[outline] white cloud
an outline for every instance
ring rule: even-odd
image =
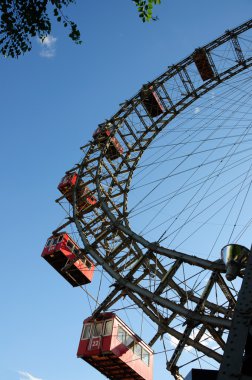
[[[172,347],[177,347],[177,346],[179,342],[180,341],[173,336],[170,336],[170,343]],[[187,351],[193,350],[192,349],[192,347],[187,345],[186,346]]]
[[[42,40],[40,40],[43,45],[49,48],[53,47],[57,40],[57,38],[52,36],[53,35],[49,35],[47,36]]]
[[[174,337],[175,336],[170,336],[170,342],[173,347],[176,347],[179,341],[179,340]]]
[[[20,376],[20,380],[41,380],[43,379],[34,376],[28,372],[20,371],[18,371],[18,372]]]
[[[211,336],[211,335],[204,333],[201,339],[200,338],[200,343],[205,346],[211,348],[213,350],[217,349],[218,348],[218,344],[217,346],[215,341]]]
[[[214,340],[211,336],[211,335],[204,333],[201,338],[199,342],[203,345],[212,349],[214,349],[218,348],[218,345],[217,347]],[[177,347],[179,340],[174,337],[175,336],[170,336],[170,343],[172,347]],[[199,331],[200,330],[196,329],[190,334],[190,337],[193,341],[195,338]],[[187,352],[193,349],[193,347],[191,346],[186,345]],[[180,332],[182,332],[181,330]]]
[[[43,39],[39,39],[38,41],[41,46],[40,55],[41,56],[46,58],[50,58],[54,57],[56,53],[56,49],[55,47],[57,39],[58,38],[51,36],[53,35],[49,35]]]
[[[194,110],[194,114],[198,114],[201,110],[201,108],[200,107],[196,107]]]
[[[55,49],[42,49],[40,52],[40,56],[47,58],[51,58],[55,56]]]

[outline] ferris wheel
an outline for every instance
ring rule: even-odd
[[[186,58],[171,66],[161,75],[144,85],[135,96],[121,104],[118,112],[99,126],[88,143],[81,147],[83,154],[81,161],[66,173],[58,188],[63,195],[56,201],[66,210],[66,221],[54,231],[45,248],[44,257],[51,263],[47,251],[64,241],[71,253],[64,262],[64,267],[60,261],[52,265],[74,286],[82,286],[92,303],[91,309],[92,319],[111,313],[124,313],[132,324],[140,323],[141,327],[138,335],[162,356],[167,368],[176,379],[189,371],[188,365],[218,369],[222,359],[243,275],[230,282],[225,278],[226,268],[220,256],[221,248],[233,243],[240,247],[251,247],[252,216],[250,211],[252,198],[252,157],[251,152],[252,130],[252,21],[249,20],[206,45],[197,49]],[[98,294],[95,298],[92,288],[93,281],[97,282]],[[152,328],[143,328],[144,323],[150,324]]]

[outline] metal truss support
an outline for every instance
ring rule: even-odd
[[[167,364],[167,368],[172,374],[176,373],[176,368],[177,362],[186,344],[189,337],[193,330],[197,325],[194,321],[190,320],[187,320],[187,325],[182,338],[179,342],[170,360]],[[209,279],[207,284],[199,301],[199,302],[194,310],[201,313],[204,308],[204,304],[215,282],[216,274],[217,273],[213,272],[210,279]]]
[[[124,102],[120,109],[110,120],[106,120],[105,125],[110,125],[112,133],[103,146],[98,144],[94,139],[81,148],[84,154],[83,160],[66,173],[77,172],[78,178],[73,191],[73,199],[67,212],[66,222],[52,233],[56,234],[74,221],[85,248],[78,259],[84,258],[86,253],[92,257],[97,265],[101,265],[114,281],[114,288],[106,290],[108,294],[93,313],[94,316],[109,309],[127,295],[156,325],[155,335],[150,342],[151,346],[164,333],[174,336],[181,343],[172,360],[174,369],[185,345],[189,345],[220,363],[225,342],[223,336],[230,327],[236,299],[220,274],[225,272],[225,267],[221,260],[212,261],[164,247],[149,241],[131,229],[130,210],[128,210],[128,197],[134,172],[144,152],[154,140],[176,117],[193,104],[196,99],[200,98],[219,85],[252,66],[252,56],[238,36],[252,28],[252,19],[202,47],[205,51],[215,75],[212,79],[203,81],[195,67],[194,53],[172,66],[147,86],[152,86],[164,107],[164,112],[155,118],[147,114],[141,99],[141,89],[134,97]],[[191,266],[217,273],[206,287],[201,296],[183,287],[186,277],[182,283],[178,277],[183,265],[190,271]],[[97,205],[84,213],[78,212],[79,191],[84,184],[90,186],[90,191],[97,199]],[[123,148],[123,154],[116,159],[110,159],[108,153],[112,138],[116,138]],[[221,352],[205,346],[200,340],[207,330]],[[186,326],[183,334],[173,322],[176,317],[182,319]],[[219,302],[212,289],[214,284],[228,302]],[[198,332],[195,339],[190,338],[191,332],[196,327]],[[229,60],[225,55],[219,56],[220,51],[230,51]],[[66,200],[63,196],[57,200],[63,208]],[[246,339],[245,331],[241,351],[241,359]],[[218,51],[216,60],[215,49],[221,47]],[[65,272],[70,268],[68,264],[64,268]],[[169,294],[176,295],[170,299]]]
[[[252,376],[248,375],[242,374],[243,360],[245,347],[248,343],[249,335],[249,327],[251,330],[252,314],[252,252],[249,257],[242,285],[239,293],[237,302],[233,317],[232,323],[225,350],[222,363],[219,371],[218,380],[225,380],[248,379],[252,380]]]
[[[236,52],[237,58],[238,63],[243,64],[241,63],[245,62],[245,60],[241,47],[239,43],[238,38],[236,35],[233,35],[231,34],[232,37],[231,40],[233,44],[235,52]]]

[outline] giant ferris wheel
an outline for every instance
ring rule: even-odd
[[[71,238],[72,256],[64,262],[64,267],[54,267],[73,285],[82,287],[89,299],[92,317],[96,319],[107,313],[115,313],[128,320],[133,331],[138,322],[138,335],[164,358],[164,365],[177,380],[193,366],[200,368],[205,367],[218,369],[222,360],[244,271],[240,272],[238,277],[229,281],[225,278],[226,267],[219,254],[223,247],[232,244],[238,247],[251,247],[252,215],[251,211],[252,191],[252,156],[251,152],[252,132],[252,21],[250,20],[196,50],[191,55],[171,66],[161,75],[144,85],[135,96],[121,104],[118,112],[99,126],[88,143],[81,147],[83,154],[81,161],[68,171],[58,187],[62,195],[57,201],[66,212],[66,220],[54,231],[46,246],[51,248],[62,232]],[[92,284],[86,285],[92,279],[83,282],[76,266],[77,262],[86,260],[94,272]],[[95,291],[91,289],[96,282]],[[146,322],[149,328],[143,327]]]

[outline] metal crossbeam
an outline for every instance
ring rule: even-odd
[[[195,69],[193,54],[171,67],[151,83],[164,106],[164,112],[157,118],[150,118],[142,106],[140,92],[126,102],[116,114],[107,122],[113,124],[113,137],[117,138],[124,150],[124,154],[116,160],[110,160],[106,152],[109,147],[110,139],[106,142],[106,146],[100,149],[93,140],[83,148],[85,156],[81,164],[77,165],[69,171],[77,171],[85,184],[90,184],[92,191],[99,201],[99,206],[87,215],[77,214],[78,182],[76,184],[73,209],[74,219],[69,219],[65,226],[74,221],[81,236],[84,246],[93,258],[115,281],[116,288],[112,290],[96,312],[105,311],[127,294],[151,319],[159,327],[151,342],[154,343],[163,332],[167,332],[182,342],[180,353],[187,343],[220,363],[222,356],[200,343],[200,339],[207,329],[219,347],[223,348],[224,342],[221,335],[229,329],[236,300],[220,274],[225,271],[223,263],[206,260],[151,243],[137,233],[131,230],[128,219],[128,194],[134,172],[145,150],[164,128],[179,114],[192,105],[195,100],[241,72],[246,68],[252,66],[252,56],[245,55],[239,43],[238,36],[252,27],[252,20],[225,34],[204,47],[215,76],[214,78],[204,83],[200,81]],[[176,278],[176,273],[181,263],[186,266],[194,265],[210,271],[218,272],[211,285],[205,287],[204,296],[201,298],[191,292],[186,292]],[[218,66],[218,60],[214,60],[214,49],[227,43],[230,49],[230,41],[233,47],[233,65],[225,67]],[[179,316],[186,320],[192,320],[194,323],[186,329],[184,335],[172,327],[172,321]],[[227,302],[218,306],[218,300],[212,302],[210,292],[212,284],[218,284]],[[189,337],[195,322],[200,328],[195,340]],[[168,299],[166,291],[172,290],[177,298],[174,302]],[[144,288],[148,275],[153,288]],[[195,311],[191,310],[185,300],[189,300],[194,305]],[[172,259],[173,263],[168,272],[167,268]],[[149,257],[145,256],[146,252],[150,252]],[[170,314],[169,318],[163,317]],[[182,93],[184,88],[186,93]]]
[[[229,335],[227,341],[222,363],[219,371],[218,380],[236,380],[241,378],[242,372],[242,365],[244,350],[248,334],[249,326],[252,320],[252,254],[250,254],[246,268],[244,278],[242,283],[233,317]],[[250,380],[252,379],[251,375]]]

